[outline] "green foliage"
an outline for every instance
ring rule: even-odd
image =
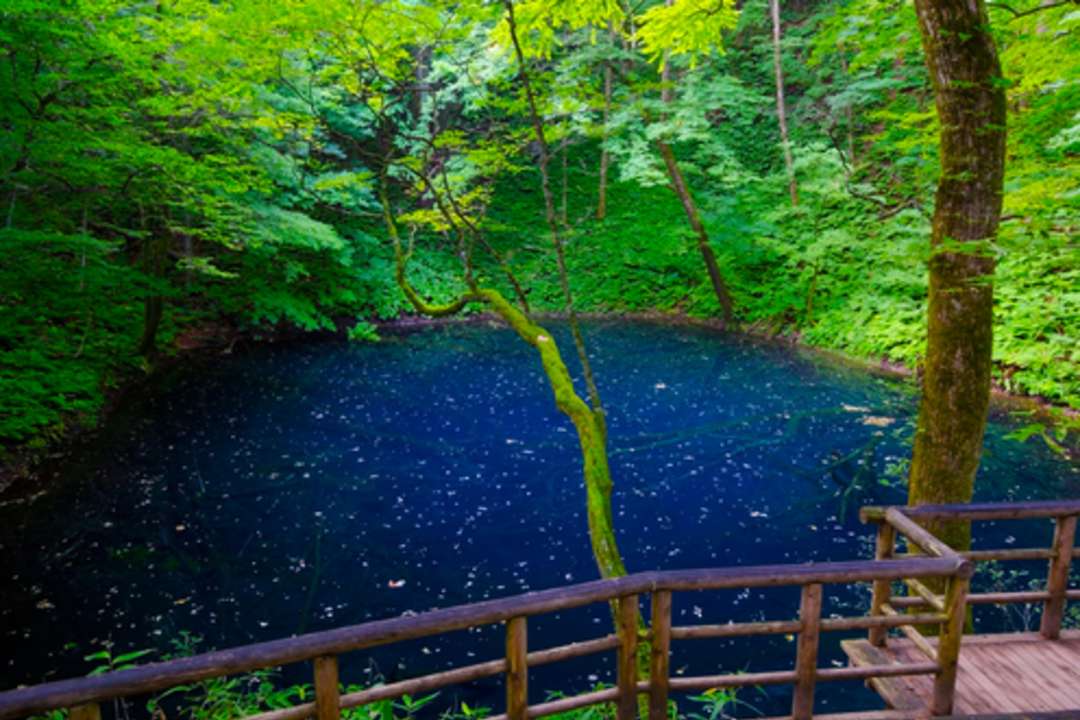
[[[394,256],[383,229],[377,184],[382,181],[410,244],[409,280],[422,297],[438,300],[461,294],[463,246],[454,226],[477,227],[499,256],[478,245],[469,251],[479,279],[513,298],[509,267],[537,310],[562,309],[535,166],[531,123],[501,4],[331,0],[309,4],[249,0],[132,5],[114,0],[81,0],[60,4],[13,0],[0,9],[0,123],[0,445],[42,443],[95,420],[110,391],[207,326],[257,335],[288,328],[347,332],[354,339],[375,339],[372,323],[411,312],[394,281]],[[721,310],[654,142],[673,147],[732,294],[741,325],[861,356],[918,365],[923,354],[928,225],[937,173],[937,121],[911,6],[873,0],[822,0],[785,8],[782,54],[800,204],[790,207],[774,109],[771,28],[765,0],[645,2],[516,0],[514,16],[553,158],[549,170],[578,307],[595,312],[664,312],[713,318]],[[1080,250],[1075,242],[1080,196],[1080,14],[1065,4],[1018,17],[996,6],[990,9],[1009,90],[1009,152],[1003,222],[996,246],[995,379],[1007,389],[1080,408]],[[606,220],[595,220],[600,151],[612,162]],[[662,101],[657,60],[670,58],[672,98]]]
[[[690,696],[690,700],[698,704],[700,709],[686,714],[687,720],[724,720],[735,717],[731,713],[741,706],[750,710],[754,710],[753,706],[741,700],[737,697],[738,688],[718,688],[705,691],[701,695]]]
[[[602,224],[589,220],[595,201],[597,149],[587,144],[571,147],[569,197],[571,279],[579,307],[598,312],[679,312],[708,317],[719,311],[652,142],[658,136],[673,144],[732,290],[740,321],[761,331],[793,335],[810,344],[918,367],[924,350],[929,222],[937,173],[937,123],[912,10],[870,0],[817,3],[786,24],[784,54],[809,63],[785,62],[801,203],[793,208],[787,200],[771,96],[770,26],[764,2],[746,3],[723,56],[703,56],[694,67],[676,64],[675,96],[671,104],[658,102],[655,70],[634,64],[617,90],[605,147],[613,153],[620,182],[609,187],[607,218]],[[1076,12],[1055,8],[1014,22],[1004,13],[994,15],[1004,65],[1011,85],[1010,154],[1003,223],[996,251],[995,382],[1013,392],[1033,394],[1076,408],[1080,384],[1078,267],[1075,242],[1078,194],[1076,85],[1049,67],[1076,68]],[[525,177],[500,184],[488,221],[530,281],[533,303],[557,311],[559,294],[545,268],[550,259],[541,245],[520,240],[542,236],[538,195]]]
[[[1037,422],[1027,422],[1005,437],[1021,442],[1036,436],[1042,439],[1051,450],[1060,455],[1067,457],[1073,456],[1080,433],[1080,418],[1076,414],[1060,408],[1050,408],[1039,413],[1037,418],[1035,411],[1018,411],[1013,413],[1014,418],[1021,422],[1033,420]]]
[[[642,26],[639,31],[645,52],[654,60],[661,59],[665,52],[673,54],[685,54],[693,56],[723,51],[723,31],[735,29],[738,19],[738,12],[731,3],[720,0],[676,0],[670,4],[656,4],[646,10],[641,17]]]
[[[158,288],[156,282],[116,259],[124,253],[120,244],[83,235],[67,235],[45,231],[0,230],[3,260],[0,264],[0,394],[4,399],[4,412],[0,413],[0,439],[27,440],[47,429],[42,439],[59,434],[72,419],[93,416],[109,387],[115,386],[125,372],[138,370],[136,350],[140,329],[141,298]]]
[[[153,649],[146,649],[126,652],[118,655],[113,654],[111,646],[108,646],[104,649],[83,657],[88,662],[100,662],[90,671],[89,676],[94,676],[109,672],[129,669],[138,665],[136,661],[154,653]]]

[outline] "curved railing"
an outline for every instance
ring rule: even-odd
[[[1050,581],[1045,594],[1044,634],[1050,636],[1066,600],[1080,598],[1066,587],[1079,501],[1039,504],[864,508],[863,520],[879,524],[876,560],[647,572],[481,602],[197,655],[94,676],[48,683],[0,693],[0,720],[62,708],[70,708],[70,720],[100,720],[100,701],[154,693],[193,682],[312,660],[315,701],[252,716],[258,720],[338,720],[341,710],[499,675],[505,676],[506,713],[491,720],[527,720],[600,703],[615,703],[619,720],[636,718],[639,695],[648,695],[649,720],[668,720],[668,692],[777,684],[794,685],[791,718],[810,720],[816,683],[925,674],[934,676],[933,713],[950,713],[973,562],[986,559],[1051,558]],[[507,628],[505,657],[345,694],[340,693],[337,657],[350,652],[501,622]],[[789,670],[690,677],[671,677],[668,666],[671,641],[769,634],[796,634],[794,665]],[[801,601],[797,618],[759,622],[672,626],[671,608],[673,592],[800,586]],[[1052,516],[1059,524],[1051,550],[954,552],[917,524],[917,520],[946,518],[965,520]],[[528,701],[528,668],[606,651],[616,651],[617,679],[615,687],[529,706]],[[838,668],[817,666],[821,632],[869,630],[871,640],[881,644],[890,628],[907,633],[927,656],[926,662]],[[561,646],[530,651],[527,635],[528,618],[595,603],[610,603],[615,609],[615,633]],[[871,613],[854,617],[821,617],[824,584],[872,583]],[[637,657],[640,642],[648,642],[650,660],[648,677],[639,677]],[[921,554],[895,557],[896,533],[903,535]],[[640,633],[640,603],[647,598],[650,606],[649,631]],[[941,626],[934,647],[917,630],[917,626]],[[893,597],[892,585],[899,580],[908,584],[914,596]],[[921,581],[942,577],[945,590],[940,596]],[[897,610],[907,605],[926,609],[913,614]]]
[[[795,717],[810,717],[815,682],[938,672],[937,663],[857,668],[816,668],[818,637],[824,631],[901,627],[912,623],[949,622],[941,613],[892,617],[821,618],[822,585],[883,582],[921,577],[968,578],[971,564],[962,558],[950,557],[650,572],[552,589],[192,656],[91,677],[60,681],[0,693],[0,720],[66,707],[73,709],[73,720],[84,720],[100,716],[96,703],[118,697],[155,693],[181,684],[305,661],[314,661],[315,702],[254,716],[264,720],[294,720],[314,716],[324,720],[339,718],[340,710],[500,674],[506,677],[508,719],[525,720],[602,702],[616,702],[622,719],[637,717],[637,694],[648,693],[652,719],[667,720],[667,691],[788,683],[795,684]],[[348,652],[495,623],[506,623],[506,657],[344,695],[338,693],[337,656]],[[796,666],[788,671],[671,678],[667,669],[670,640],[755,635],[797,633]],[[772,587],[802,586],[802,601],[798,620],[671,627],[672,592]],[[618,652],[617,687],[532,706],[527,705],[527,668],[607,650]],[[528,653],[527,618],[595,603],[617,603],[617,634]],[[651,595],[651,666],[648,680],[639,680],[636,665],[639,599]]]
[[[876,558],[913,557],[912,552],[899,554],[895,551],[898,532],[923,554],[937,557],[958,555],[973,562],[1048,560],[1049,564],[1045,591],[967,593],[967,605],[1025,603],[1044,603],[1039,632],[1047,639],[1059,638],[1066,602],[1080,600],[1080,589],[1070,589],[1068,583],[1071,560],[1080,557],[1080,549],[1075,546],[1080,499],[1011,503],[984,503],[881,507],[864,507],[860,512],[861,520],[878,524]],[[1055,523],[1051,547],[990,549],[954,552],[919,525],[916,521],[968,521],[1049,519]],[[881,583],[875,585],[872,614],[895,614],[897,608],[929,607],[940,611],[946,599],[916,580],[906,582],[911,593],[907,596],[892,596],[890,587]],[[927,644],[913,627],[905,630],[916,646],[927,652]],[[882,645],[885,636],[871,631],[870,641]]]

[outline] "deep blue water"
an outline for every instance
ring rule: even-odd
[[[376,345],[328,342],[262,347],[170,374],[116,416],[98,439],[64,463],[48,496],[0,509],[0,687],[87,672],[82,656],[111,641],[118,650],[154,647],[164,651],[183,630],[201,635],[203,648],[222,647],[592,579],[577,442],[571,424],[556,411],[534,353],[505,329],[476,324],[390,332]],[[911,384],[869,374],[812,354],[696,328],[644,323],[609,323],[586,326],[609,419],[615,514],[621,548],[630,571],[865,558],[872,552],[870,531],[856,519],[859,505],[903,501],[902,477],[917,400]],[[1000,413],[992,418],[976,495],[993,500],[1080,496],[1080,471],[1054,455],[1036,438],[1023,443],[1002,438],[1011,427]],[[502,632],[492,628],[344,658],[343,681],[393,679],[500,655]],[[794,657],[794,642],[780,636],[769,641],[687,641],[676,644],[673,671],[690,674],[787,669]],[[677,594],[675,623],[794,618],[798,590]],[[529,634],[536,648],[606,634],[610,620],[605,606],[531,621]],[[610,678],[611,658],[596,656],[532,673],[533,686],[578,691]],[[981,526],[990,544],[1048,543],[1048,523]],[[874,696],[856,683],[818,688],[821,708],[876,707]],[[828,587],[825,613],[852,614],[867,606],[868,590]],[[791,694],[782,689],[740,695],[763,712],[783,712]],[[461,688],[459,696],[499,708],[499,680]],[[990,610],[982,623],[1016,626],[1026,619]],[[822,663],[839,662],[838,637],[825,637]],[[285,677],[304,681],[301,668]]]

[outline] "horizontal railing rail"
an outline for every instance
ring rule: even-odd
[[[865,521],[881,521],[888,510],[894,508],[900,510],[909,517],[925,520],[937,519],[954,520],[997,520],[1020,519],[1046,519],[1080,514],[1080,500],[1051,500],[1002,503],[932,504],[913,506],[866,506],[860,509],[860,516]]]
[[[0,693],[0,720],[62,708],[73,708],[73,720],[94,720],[101,716],[97,703],[116,698],[151,694],[193,682],[313,660],[316,701],[255,716],[261,720],[295,720],[315,716],[322,720],[335,720],[344,709],[502,674],[507,678],[507,719],[524,720],[602,702],[617,702],[620,719],[635,717],[638,693],[649,693],[653,718],[667,719],[667,691],[784,683],[796,684],[794,718],[811,718],[814,682],[940,672],[938,662],[871,668],[816,668],[818,637],[822,631],[901,627],[920,622],[948,622],[948,615],[939,612],[897,617],[820,618],[823,584],[875,583],[921,577],[965,579],[971,575],[971,562],[955,556],[647,572],[416,614],[150,664],[97,676],[58,681]],[[507,653],[503,658],[341,695],[338,684],[337,655],[499,622],[507,625]],[[795,669],[791,671],[669,678],[668,653],[670,640],[759,634],[792,633],[799,635]],[[675,592],[774,587],[802,586],[800,617],[795,621],[671,627],[671,594]],[[613,649],[619,654],[617,687],[531,706],[527,705],[527,668]],[[529,653],[526,638],[528,617],[604,602],[614,602],[618,608],[616,634]],[[651,667],[648,681],[637,678],[638,597],[651,595]]]

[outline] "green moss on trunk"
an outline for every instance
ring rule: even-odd
[[[1001,209],[1005,151],[1006,103],[999,62],[982,0],[916,0],[916,9],[939,117],[942,172],[935,199],[929,285],[928,338],[921,402],[910,477],[909,503],[968,502],[973,495],[975,474],[978,468],[989,401],[991,369],[994,260],[987,251],[997,232]],[[955,548],[970,546],[970,528],[962,524],[931,528]]]
[[[611,507],[612,482],[606,448],[606,426],[602,410],[592,408],[576,392],[569,372],[551,333],[534,322],[496,290],[474,286],[472,290],[447,303],[438,304],[424,301],[409,283],[406,274],[408,254],[403,251],[394,221],[387,210],[385,220],[395,248],[397,281],[406,297],[418,312],[435,317],[444,317],[458,312],[471,302],[483,302],[511,326],[520,337],[537,351],[559,410],[570,418],[576,429],[582,454],[589,534],[593,552],[601,577],[607,578],[625,575],[626,570],[617,546]]]
[[[512,305],[496,290],[480,289],[477,294],[517,332],[522,339],[536,349],[553,392],[557,408],[570,418],[576,429],[582,453],[589,531],[593,553],[601,576],[606,578],[626,575],[626,569],[616,543],[611,505],[612,483],[606,447],[606,430],[603,412],[592,409],[576,392],[570,375],[552,335]]]

